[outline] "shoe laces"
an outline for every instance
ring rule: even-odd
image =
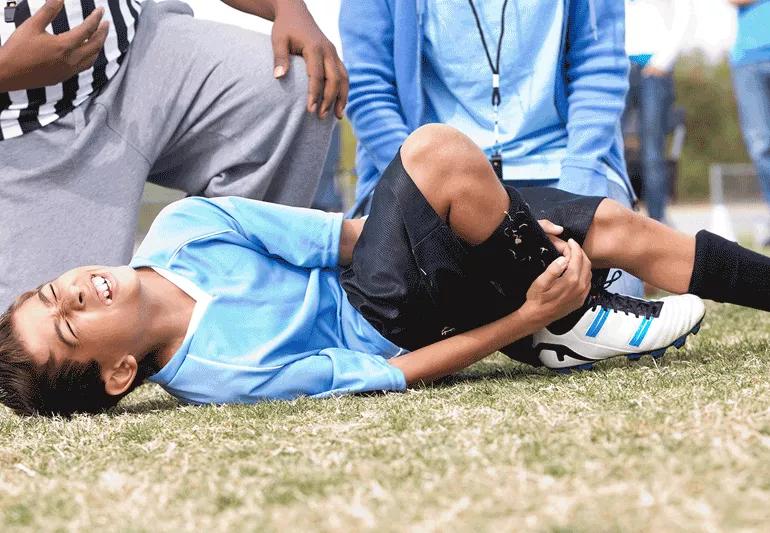
[[[622,312],[627,315],[632,314],[638,317],[650,318],[659,316],[663,303],[659,301],[649,301],[609,292],[607,289],[624,274],[620,271],[616,270],[609,279],[598,287],[594,287],[589,297],[589,305],[591,310],[595,310],[599,306],[603,307],[614,312]]]

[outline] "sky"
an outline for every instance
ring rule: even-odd
[[[735,31],[735,10],[724,0],[697,0],[696,18],[687,44],[689,48],[697,47],[703,49],[711,58],[716,58],[725,53],[733,42]],[[265,33],[270,33],[270,23],[239,12],[215,0],[184,0],[192,6],[198,17],[234,24]],[[304,0],[321,28],[334,44],[340,49],[337,21],[339,10],[340,0]]]

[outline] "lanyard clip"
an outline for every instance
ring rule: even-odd
[[[500,77],[498,73],[493,73],[492,78],[492,106],[499,106],[501,102],[500,85]]]
[[[7,23],[15,23],[15,15],[17,4],[16,0],[9,0],[6,4],[4,11],[4,21]]]

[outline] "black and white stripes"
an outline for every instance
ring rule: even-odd
[[[60,34],[80,24],[97,6],[105,9],[103,20],[110,22],[110,30],[103,48],[93,67],[58,85],[4,93],[0,92],[0,141],[19,136],[47,125],[70,112],[107,83],[117,72],[134,37],[136,24],[141,8],[141,0],[65,0],[64,8],[47,30],[54,34]],[[17,27],[30,17],[36,10],[44,4],[45,0],[23,0],[17,5],[15,23],[0,22],[0,46],[10,37]]]

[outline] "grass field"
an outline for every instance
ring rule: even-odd
[[[516,365],[498,355],[445,382],[406,393],[227,407],[180,407],[157,387],[142,387],[110,414],[71,420],[20,419],[0,409],[0,530],[223,531],[333,530],[432,531],[457,530],[610,531],[668,531],[767,530],[770,517],[770,315],[713,304],[702,331],[683,351],[670,351],[662,361],[612,362],[595,371],[565,377]]]

